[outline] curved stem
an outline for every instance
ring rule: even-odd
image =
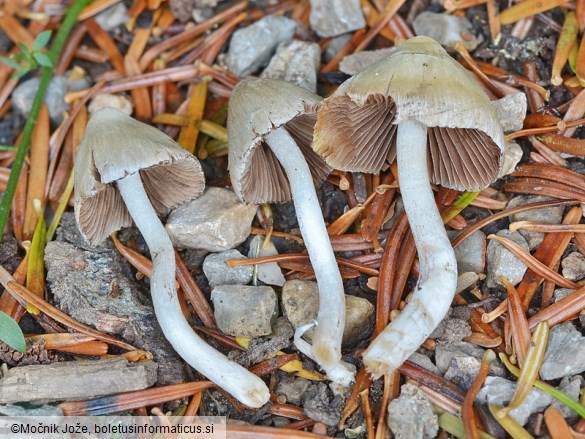
[[[260,407],[269,401],[269,391],[266,385],[261,379],[208,345],[193,331],[182,314],[175,287],[175,257],[172,244],[145,191],[139,173],[129,175],[118,181],[118,188],[131,215],[150,249],[153,265],[151,280],[151,293],[156,316],[164,335],[179,355],[199,372],[231,394],[241,402],[251,407]]]
[[[285,128],[277,128],[264,138],[286,172],[290,186],[300,229],[316,276],[319,292],[319,307],[313,339],[312,347],[300,338],[306,327],[298,328],[295,337],[295,343],[299,350],[316,361],[325,371],[330,379],[339,384],[348,386],[353,380],[353,374],[341,360],[341,344],[345,321],[345,299],[342,279],[335,258],[324,222],[309,168],[301,151]]]
[[[427,130],[425,126],[415,121],[403,121],[398,124],[397,135],[397,155],[400,189],[405,209],[413,235],[420,262],[420,273],[418,283],[411,300],[397,318],[384,329],[364,353],[363,358],[368,369],[375,377],[395,371],[413,353],[418,349],[445,316],[451,304],[457,286],[457,269],[455,256],[437,208],[429,180],[427,160]]]

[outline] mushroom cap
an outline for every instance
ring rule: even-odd
[[[139,171],[146,192],[153,206],[159,215],[166,215],[170,209],[199,195],[204,190],[204,176],[200,165],[196,158],[159,130],[136,120],[122,112],[111,107],[106,107],[94,113],[87,126],[85,134],[76,154],[74,169],[75,193],[75,213],[77,224],[84,238],[92,245],[96,245],[119,228],[132,225],[132,219],[114,182]]]
[[[290,201],[291,195],[289,183],[284,170],[268,145],[264,142],[264,137],[274,129],[282,127],[286,128],[302,152],[310,168],[315,186],[319,186],[332,170],[311,148],[317,107],[322,100],[319,96],[297,85],[280,80],[253,78],[249,78],[241,81],[232,92],[229,104],[227,125],[229,148],[229,170],[234,191],[245,202],[255,204]]]
[[[503,131],[488,97],[467,71],[458,63],[435,41],[426,37],[415,37],[401,44],[395,52],[344,82],[333,95],[323,101],[318,112],[313,147],[332,167],[342,170],[377,173],[396,158],[396,125],[404,120],[415,120],[428,127],[429,173],[432,182],[454,189],[475,191],[484,188],[497,178],[505,145]]]

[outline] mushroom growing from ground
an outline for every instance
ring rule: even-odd
[[[319,309],[315,324],[312,346],[301,338],[302,334],[313,325],[298,328],[295,334],[295,344],[299,350],[317,362],[325,371],[330,379],[342,385],[349,385],[353,379],[353,373],[341,359],[341,343],[345,320],[345,300],[342,280],[328,236],[315,189],[329,175],[330,169],[321,158],[312,151],[311,145],[316,108],[321,101],[320,97],[309,91],[294,84],[278,80],[250,78],[241,81],[231,94],[228,113],[229,169],[235,193],[245,202],[257,204],[289,201],[293,199],[300,229],[316,276],[319,292]]]
[[[113,232],[134,222],[142,234],[150,250],[153,264],[151,280],[151,293],[156,317],[165,336],[179,355],[198,371],[230,393],[240,401],[251,407],[260,407],[268,401],[270,391],[262,380],[205,343],[188,324],[182,313],[176,290],[175,273],[175,257],[172,244],[157,214],[164,215],[172,208],[198,196],[204,190],[204,178],[199,162],[170,138],[155,128],[137,121],[116,109],[108,107],[98,111],[92,116],[75,159],[75,213],[78,226],[85,239],[92,245],[96,245]]]
[[[323,101],[318,113],[313,147],[332,167],[343,170],[378,173],[397,157],[400,190],[417,249],[420,265],[418,284],[410,301],[404,309],[371,344],[362,357],[366,366],[376,377],[393,372],[419,347],[445,316],[453,299],[457,282],[457,269],[455,256],[437,208],[429,181],[452,189],[472,191],[481,190],[497,178],[504,147],[504,137],[500,124],[487,96],[464,68],[451,58],[439,44],[427,37],[416,37],[403,43],[394,53],[343,83],[333,95]]]

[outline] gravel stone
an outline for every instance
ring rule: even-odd
[[[313,92],[317,91],[317,73],[320,65],[321,51],[318,44],[296,40],[290,40],[280,44],[270,62],[260,76],[261,78],[278,79],[293,83],[305,88]]]
[[[388,415],[387,419],[389,428],[393,432],[396,439],[417,439],[434,438],[438,432],[438,417],[434,412],[431,404],[425,395],[417,386],[410,384],[406,384],[401,387],[401,393],[399,397],[391,401],[388,406]]]
[[[485,404],[492,403],[501,406],[507,405],[512,400],[516,385],[515,383],[506,379],[499,377],[488,376],[476,399],[477,402]],[[531,414],[541,412],[551,404],[553,397],[541,390],[533,388],[528,395],[525,401],[517,408],[509,412],[510,416],[523,426],[526,422]]]
[[[510,216],[510,221],[532,221],[547,224],[561,224],[564,210],[564,206],[555,206],[541,209],[535,209],[515,214]],[[552,200],[551,198],[538,195],[529,195],[527,196],[522,195],[514,197],[507,205],[507,209],[527,204]],[[519,232],[527,241],[531,251],[538,247],[542,241],[544,237],[543,233],[525,230],[519,230]]]
[[[317,315],[319,306],[319,299],[317,283],[308,281],[292,280],[285,283],[282,290],[282,303],[283,313],[293,325],[295,329],[315,319]],[[354,296],[346,295],[346,323],[343,335],[343,344],[346,346],[353,344],[366,337],[370,334],[373,326],[373,322],[374,306],[366,299]],[[304,334],[305,338],[310,341],[312,340],[313,329],[311,329]]]
[[[479,371],[481,363],[478,359],[470,356],[454,356],[451,360],[449,367],[445,373],[444,377],[451,382],[465,390],[468,391],[473,383],[473,382]]]
[[[414,352],[407,360],[427,370],[436,375],[441,375],[439,369],[432,363],[431,359],[427,356],[418,352]]]
[[[267,64],[279,44],[290,39],[294,36],[297,26],[297,22],[288,18],[280,16],[268,16],[261,19],[249,26],[238,30],[233,33],[227,55],[225,59],[226,66],[230,70],[237,76],[241,77],[254,73]]]
[[[483,38],[475,36],[472,31],[472,25],[466,17],[461,17],[444,13],[436,13],[428,11],[424,11],[418,15],[412,23],[413,29],[417,36],[426,36],[432,38],[445,47],[449,49],[454,49],[456,43],[461,42],[469,51],[473,51],[482,42]]]
[[[211,293],[211,299],[214,305],[216,321],[220,330],[228,335],[254,338],[272,334],[272,326],[278,315],[278,306],[276,294],[272,288],[264,286],[260,287],[232,285],[221,285],[214,288]]]
[[[563,378],[557,388],[573,399],[579,402],[580,395],[580,391],[585,383],[583,377],[577,375],[571,378],[567,377]],[[575,418],[579,415],[568,406],[555,398],[550,405],[561,411],[561,412],[565,418]]]
[[[99,24],[102,29],[108,32],[113,30],[119,26],[126,23],[130,18],[127,13],[127,8],[125,4],[121,2],[119,2],[101,12],[94,17],[95,21]]]
[[[224,262],[228,259],[248,259],[238,251],[233,249],[224,252],[211,254],[206,257],[203,263],[203,271],[208,280],[210,287],[213,288],[219,285],[243,285],[247,284],[251,281],[253,274],[253,266],[236,266],[232,268]]]
[[[501,97],[503,98],[491,102],[492,106],[495,110],[504,132],[507,133],[518,131],[522,129],[527,110],[527,99],[525,93],[515,93]]]
[[[340,419],[343,407],[342,398],[338,396],[330,398],[328,388],[326,384],[321,382],[314,382],[305,393],[303,399],[303,406],[305,414],[314,421],[323,423],[328,426],[336,426]]]
[[[472,333],[471,327],[467,321],[462,320],[458,318],[448,318],[443,320],[444,324],[442,334],[438,338],[440,341],[448,343],[457,342],[461,341]]]
[[[488,244],[487,249],[487,287],[492,288],[502,285],[497,277],[502,276],[506,277],[512,285],[518,284],[522,279],[527,268],[528,267],[501,244],[495,240],[491,240]],[[497,235],[512,241],[519,245],[527,251],[529,250],[528,245],[524,237],[517,232],[513,233],[506,229],[498,231]]]
[[[472,357],[481,362],[485,350],[471,343],[460,341],[461,342],[445,343],[438,343],[435,350],[435,362],[441,374],[445,374],[451,364],[451,360],[455,357]],[[490,369],[491,373],[499,376],[503,376],[507,373],[497,358],[492,364]]]
[[[257,208],[253,205],[247,205],[240,202],[231,190],[213,187],[208,187],[204,193],[199,197],[186,203],[172,211],[169,216],[165,227],[174,245],[180,248],[202,249],[213,252],[219,252],[234,248],[246,240],[250,234],[251,227]]]
[[[458,273],[460,274],[468,272],[483,273],[485,269],[487,241],[485,233],[481,231],[477,231],[464,240],[454,251],[457,262]],[[460,234],[456,231],[447,231],[449,238],[453,239]]]
[[[585,277],[585,257],[581,253],[577,252],[573,252],[563,259],[561,263],[562,271],[563,276],[572,281],[579,281]]]
[[[329,62],[349,41],[351,39],[352,33],[346,33],[333,38],[332,38],[326,46],[323,54],[323,58],[325,62]]]
[[[540,375],[543,380],[551,380],[574,375],[585,371],[585,339],[571,322],[566,322],[556,326],[551,329],[546,352],[540,371]]]
[[[257,278],[261,281],[269,285],[274,285],[282,287],[286,281],[279,265],[275,262],[268,262],[270,263],[257,264]],[[251,240],[248,255],[249,258],[278,255],[278,252],[272,241],[270,241],[268,247],[264,249],[265,236],[257,235]],[[253,271],[254,267],[249,266]]]
[[[278,395],[284,395],[286,398],[288,403],[299,405],[305,394],[311,385],[311,382],[304,378],[287,376],[278,381],[275,393]]]
[[[311,8],[310,19],[310,27],[321,37],[333,37],[363,28],[366,24],[360,5],[359,0],[310,0]]]

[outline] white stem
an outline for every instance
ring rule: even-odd
[[[430,184],[427,163],[427,130],[425,126],[415,121],[403,121],[398,124],[397,133],[397,155],[400,191],[419,257],[420,269],[418,284],[411,300],[397,318],[384,329],[364,353],[363,360],[369,371],[376,377],[393,372],[418,349],[445,316],[453,300],[457,283],[457,269],[455,256],[436,205]]]
[[[348,365],[341,361],[341,344],[345,321],[345,298],[342,280],[324,222],[309,168],[303,155],[293,139],[285,128],[280,128],[273,131],[264,138],[286,172],[290,186],[300,230],[302,235],[316,276],[319,292],[319,307],[313,339],[312,347],[300,338],[306,328],[299,328],[295,337],[295,343],[299,350],[316,361],[325,371],[330,379],[339,384],[347,386],[353,381],[353,373],[348,369]]]
[[[228,392],[241,402],[251,407],[260,407],[269,401],[269,391],[266,385],[261,379],[208,345],[191,328],[182,314],[175,287],[175,257],[172,244],[166,232],[150,202],[143,186],[139,173],[134,173],[118,181],[118,187],[127,208],[150,249],[153,266],[151,280],[151,293],[156,317],[165,336],[178,354],[188,363],[199,372]]]

